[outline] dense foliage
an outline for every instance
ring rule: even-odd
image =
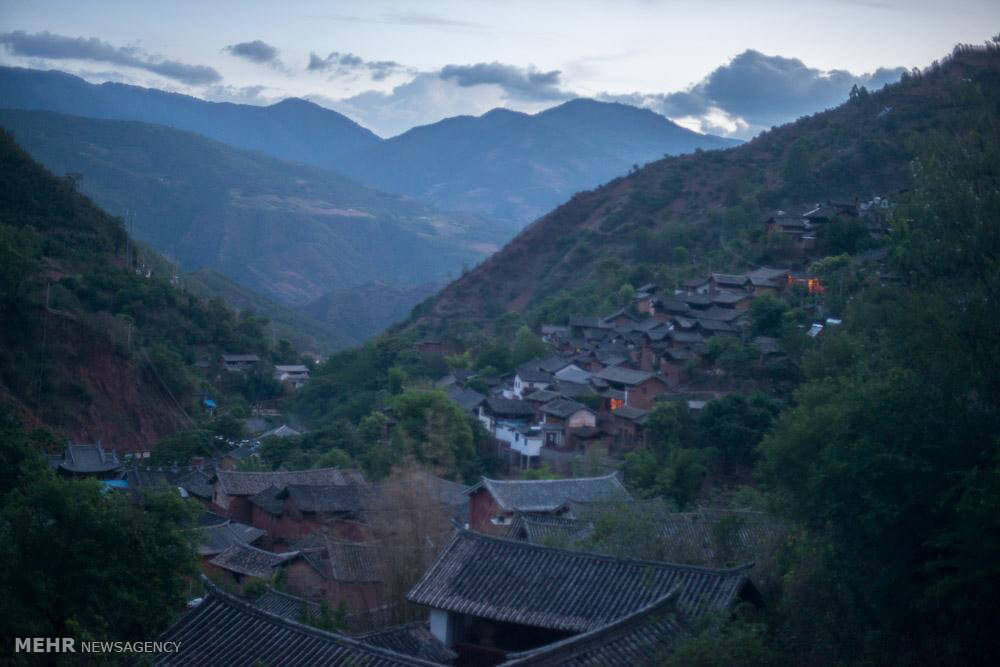
[[[0,627],[4,638],[0,656],[13,651],[12,637],[74,637],[79,639],[145,641],[159,634],[189,594],[190,579],[197,569],[193,540],[194,509],[172,492],[147,496],[137,504],[126,495],[102,492],[101,482],[69,480],[56,476],[38,450],[39,433],[29,434],[5,414],[0,415],[0,556],[5,564],[0,577]]]

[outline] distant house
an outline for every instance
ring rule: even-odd
[[[308,486],[343,486],[366,483],[363,474],[357,470],[334,468],[325,468],[296,471],[257,472],[225,470],[218,470],[213,490],[213,501],[215,505],[227,511],[230,518],[250,524],[253,506],[250,498],[271,487],[281,489],[290,484]]]
[[[384,607],[387,601],[385,591],[386,566],[378,544],[341,540],[314,533],[292,544],[292,548],[301,553],[309,567],[288,572],[287,589],[292,594],[316,601],[326,600],[334,610],[343,602],[351,612],[367,613]]]
[[[211,559],[237,544],[252,545],[265,535],[264,531],[249,525],[231,521],[221,516],[205,512],[200,522],[202,525],[198,528],[199,536],[197,550],[199,555],[204,559]]]
[[[618,367],[609,367],[595,373],[595,377],[604,380],[613,388],[625,392],[625,404],[644,409],[649,409],[657,396],[669,390],[669,386],[662,376],[652,372],[635,370]]]
[[[529,402],[520,400],[495,397],[490,397],[480,404],[478,418],[489,433],[495,435],[498,423],[503,422],[521,424],[528,424],[534,417],[534,408]]]
[[[277,568],[287,566],[294,561],[301,558],[301,553],[297,551],[282,553],[271,552],[241,543],[235,543],[208,561],[202,566],[209,572],[215,572],[224,574],[235,584],[242,589],[252,579],[269,580],[275,575]],[[304,566],[304,562],[300,560],[299,565]]]
[[[221,354],[221,360],[224,370],[231,372],[242,372],[253,368],[260,360],[256,354]]]
[[[472,389],[459,387],[455,385],[450,385],[446,391],[448,396],[460,406],[465,411],[473,414],[477,414],[478,409],[482,402],[486,400],[486,396]]]
[[[623,308],[600,319],[602,324],[609,327],[620,327],[636,323],[640,320]]]
[[[574,400],[563,398],[559,398],[541,406],[541,411],[543,419],[544,446],[560,448],[567,444],[571,434],[575,429],[596,428],[596,413],[586,406]]]
[[[608,427],[612,434],[614,448],[619,453],[630,451],[645,443],[645,427],[649,412],[645,410],[628,406],[623,406],[613,411],[611,421]]]
[[[766,293],[774,294],[782,291],[787,285],[790,272],[788,269],[762,267],[752,271],[747,274],[755,288],[755,294],[760,295]]]
[[[752,282],[748,276],[744,274],[732,274],[712,273],[710,280],[710,293],[713,297],[721,290],[741,290],[745,292],[753,292],[753,287]]]
[[[266,531],[273,539],[291,540],[303,537],[314,532],[324,532],[346,539],[363,540],[367,532],[363,524],[363,512],[371,505],[374,492],[368,484],[349,483],[341,485],[310,485],[288,484],[282,487],[271,486],[252,496],[251,524]]]
[[[473,530],[494,534],[502,534],[513,519],[515,514],[527,512],[558,515],[565,512],[570,501],[588,502],[605,501],[629,502],[633,499],[614,473],[599,477],[549,480],[495,480],[483,477],[479,484],[469,488],[467,492],[470,498],[469,527]]]
[[[510,653],[548,648],[555,642],[594,639],[592,633],[657,604],[673,593],[679,613],[692,620],[730,611],[740,599],[759,603],[760,595],[747,578],[751,565],[730,569],[711,569],[649,561],[620,559],[579,551],[564,550],[458,530],[429,570],[407,595],[407,600],[430,608],[430,630],[440,641],[463,657],[478,656],[486,664],[487,651],[498,664]],[[628,664],[649,664],[649,654],[637,654]],[[575,664],[543,661],[539,664]],[[614,664],[622,664],[618,655]]]
[[[306,384],[310,377],[308,368],[303,365],[275,365],[273,376],[275,380],[292,389],[297,390]]]
[[[286,424],[282,425],[264,432],[257,436],[257,439],[261,441],[270,438],[276,438],[281,439],[301,436],[301,432],[290,427]]]
[[[542,389],[547,389],[553,384],[554,380],[552,373],[544,371],[527,368],[520,368],[515,375],[513,385],[513,394],[519,398],[534,391]]]
[[[70,441],[67,445],[61,458],[55,457],[52,462],[54,467],[62,474],[77,477],[93,477],[99,479],[109,479],[116,477],[122,465],[114,449],[109,451],[104,449],[99,442],[94,444],[80,444]]]

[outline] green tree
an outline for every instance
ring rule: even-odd
[[[754,299],[750,307],[750,315],[754,336],[779,336],[781,332],[783,314],[788,310],[788,305],[784,300],[769,294],[765,294]]]
[[[512,364],[516,367],[534,358],[545,356],[548,352],[548,346],[526,326],[521,326],[516,332],[511,352],[511,358]]]

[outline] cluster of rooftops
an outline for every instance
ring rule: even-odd
[[[627,512],[635,501],[614,474],[598,477],[538,481],[484,479],[461,492],[469,500],[468,515],[472,522],[480,498],[496,511],[513,513],[518,519],[504,535],[486,535],[470,524],[457,525],[431,566],[405,596],[407,600],[428,610],[429,620],[349,635],[321,630],[301,622],[320,613],[319,601],[271,589],[255,601],[225,592],[205,580],[206,596],[186,612],[159,639],[181,643],[179,652],[158,655],[156,665],[256,664],[281,665],[442,665],[465,664],[543,665],[652,665],[702,618],[730,611],[739,600],[760,604],[759,596],[748,578],[752,563],[724,568],[622,558],[579,550],[546,546],[518,531],[526,526],[551,525],[579,535],[600,508]],[[340,577],[361,581],[376,569],[379,550],[318,534],[298,542],[290,552],[272,553],[249,546],[257,529],[220,516],[206,514],[202,525],[213,537],[203,543],[202,556],[224,557],[226,566],[264,580],[290,561],[309,557],[321,542],[334,542],[351,554],[335,558],[325,567],[352,567]],[[226,476],[222,470],[214,484],[224,484],[227,491],[249,494],[273,487],[281,473],[244,473]],[[665,534],[677,534],[676,522],[689,523],[687,515],[663,514]],[[288,480],[320,488],[325,472]],[[338,471],[342,482],[358,481],[352,471]]]

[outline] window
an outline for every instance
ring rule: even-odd
[[[505,515],[495,515],[491,520],[492,525],[510,525],[512,521],[512,517]]]

